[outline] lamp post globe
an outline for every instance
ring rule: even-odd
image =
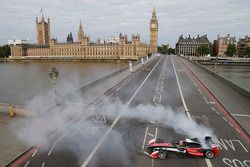
[[[54,88],[54,92],[56,95],[56,80],[59,76],[59,71],[54,67],[50,69],[49,72],[49,76],[53,83]]]

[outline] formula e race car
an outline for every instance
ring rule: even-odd
[[[173,153],[180,157],[189,156],[204,157],[210,159],[214,158],[219,152],[219,150],[218,145],[214,143],[211,137],[205,137],[205,141],[201,143],[197,138],[189,139],[185,139],[180,141],[176,143],[175,142],[171,143],[165,142],[161,139],[151,139],[145,147],[149,156],[156,159],[166,159],[168,155]]]

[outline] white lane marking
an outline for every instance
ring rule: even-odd
[[[38,151],[38,149],[36,149],[32,155],[33,158]]]
[[[228,122],[230,126],[234,127],[232,123],[230,122]]]
[[[206,163],[208,167],[213,167],[210,160],[205,158]],[[171,56],[172,65],[173,63],[174,70],[177,80],[178,85],[179,87],[179,83],[177,75],[174,64]],[[192,119],[190,113],[189,113],[186,105],[185,105],[186,107],[187,110],[186,111],[187,116],[191,121]],[[185,104],[185,100],[184,100],[183,96],[182,96],[184,103]],[[179,88],[180,92],[181,92],[180,86]]]
[[[197,87],[197,84],[194,82],[195,87]]]
[[[217,115],[219,115],[221,114],[217,111],[216,110]]]
[[[27,162],[24,167],[27,167],[30,162],[31,161],[27,161]]]
[[[45,162],[43,162],[41,167],[44,167],[45,166]]]
[[[210,106],[213,111],[217,111],[212,107]]]
[[[152,163],[151,167],[155,166],[154,165],[154,158],[152,159]]]
[[[235,129],[240,133],[242,132],[238,129]]]
[[[199,94],[203,94],[199,88],[198,91],[201,93]]]
[[[223,118],[227,123],[228,121],[224,116]]]
[[[246,117],[250,117],[250,115],[240,114],[230,114],[233,116]]]
[[[186,112],[188,118],[191,119],[192,119],[192,118],[189,112]]]
[[[155,124],[157,123],[151,120],[150,123]]]
[[[145,131],[145,134],[142,146],[142,151],[143,151],[145,146],[146,138],[148,131],[148,125]]]
[[[147,133],[148,135],[154,138],[156,136],[151,133]]]
[[[209,103],[204,95],[203,98],[206,102],[208,105]]]
[[[106,138],[112,130],[117,123],[121,117],[123,113],[125,110],[123,109],[118,115],[112,124],[106,132],[99,142],[92,151],[81,166],[82,167],[87,167],[88,164],[95,154]],[[147,80],[154,70],[161,60],[162,59],[160,59],[150,72],[143,82],[141,84],[127,103],[125,108],[129,106],[129,105],[137,94],[141,88]]]
[[[187,114],[188,113],[189,113],[187,106],[184,99],[182,91],[180,85],[179,81],[175,67],[172,57],[171,56],[171,60],[173,65],[174,71],[176,78],[178,86],[182,101],[184,108]],[[191,115],[189,114],[187,115],[189,119],[193,119],[189,116]]]
[[[211,161],[209,159],[205,158],[206,163],[208,167],[212,167]]]
[[[48,153],[48,155],[49,157],[52,152],[56,144],[66,136],[68,132],[66,133],[58,139],[56,141],[53,145]],[[81,122],[80,120],[79,122]]]
[[[156,98],[156,93],[153,100],[154,103]]]
[[[158,131],[158,127],[156,127],[155,134],[155,139],[157,139]]]
[[[158,131],[158,127],[156,127],[155,134],[155,141],[157,139]],[[154,166],[154,157],[152,160],[152,167]]]
[[[161,103],[161,98],[162,96],[160,94],[159,103]]]
[[[216,103],[212,101],[208,102],[211,104],[215,104]]]

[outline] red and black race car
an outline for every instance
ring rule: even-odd
[[[161,139],[154,139],[150,140],[148,144],[146,146],[147,152],[150,157],[157,159],[166,159],[168,155],[172,153],[176,154],[180,157],[189,156],[187,155],[193,156],[204,157],[210,159],[214,158],[219,152],[219,149],[217,144],[215,144],[211,137],[205,137],[204,143],[201,144],[197,138],[189,139],[185,139],[180,141],[176,143],[171,143],[165,142]]]

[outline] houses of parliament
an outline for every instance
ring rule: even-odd
[[[148,54],[157,52],[158,40],[158,23],[155,8],[152,13],[152,17],[149,24],[150,36],[149,34],[150,40],[149,45],[145,43],[141,42],[139,34],[133,34],[131,39],[129,42],[127,35],[120,34],[116,41],[98,41],[95,43],[90,42],[90,37],[86,36],[83,29],[82,23],[80,21],[79,29],[77,35],[77,40],[75,43],[73,40],[72,33],[69,34],[67,38],[67,42],[63,43],[59,43],[57,39],[51,38],[50,27],[51,23],[49,17],[46,21],[43,15],[43,13],[40,22],[36,16],[36,32],[37,44],[31,44],[22,42],[11,44],[11,58],[16,59],[63,59],[104,60],[137,60],[148,55]]]

